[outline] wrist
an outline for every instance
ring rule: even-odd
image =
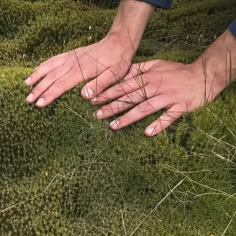
[[[139,46],[141,40],[149,18],[154,11],[155,8],[151,5],[141,1],[133,0],[121,0],[117,13],[115,17],[111,28],[106,37],[115,42],[116,46],[117,44],[125,54],[133,57],[137,50]]]
[[[102,41],[108,43],[114,50],[112,53],[116,52],[122,58],[130,64],[135,54],[137,49],[135,50],[132,46],[127,43],[127,38],[125,38],[123,34],[122,38],[118,32],[109,32]]]
[[[222,86],[226,87],[227,86],[236,80],[236,39],[228,29],[227,31],[220,36],[194,63],[192,64],[201,64],[203,71],[204,75],[208,78],[212,78],[215,82]]]
[[[223,46],[222,53],[223,55],[223,50],[225,50],[227,52],[225,56],[225,58],[227,58],[226,66],[225,66],[232,82],[236,81],[236,37],[228,30],[221,36],[223,36],[222,41]]]

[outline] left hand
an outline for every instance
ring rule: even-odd
[[[146,128],[145,133],[148,137],[156,135],[168,127],[185,113],[194,111],[199,107],[214,100],[219,93],[228,85],[224,78],[223,74],[216,73],[210,69],[205,70],[202,60],[200,59],[191,64],[185,64],[160,60],[155,60],[140,64],[136,64],[132,66],[129,73],[122,82],[108,89],[92,100],[92,104],[98,104],[114,100],[113,102],[100,108],[95,114],[98,119],[105,119],[126,110],[131,109],[127,113],[110,123],[110,128],[114,130],[118,130],[165,108],[167,110],[154,122]]]

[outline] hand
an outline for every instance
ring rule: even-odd
[[[82,96],[86,99],[91,99],[118,80],[125,76],[131,64],[132,59],[138,47],[150,15],[154,12],[154,8],[152,5],[142,2],[134,0],[122,0],[120,4],[112,26],[109,32],[105,38],[99,42],[89,46],[73,50],[69,52],[58,55],[41,64],[25,82],[29,86],[35,85],[36,82],[39,82],[26,99],[27,103],[32,103],[36,102],[37,106],[42,108],[48,105],[63,94],[80,83],[91,80],[82,90]]]
[[[58,55],[41,64],[25,82],[27,86],[31,86],[38,82],[39,82],[26,99],[27,103],[32,103],[36,102],[37,106],[42,108],[48,105],[63,94],[80,83],[96,78],[87,84],[82,90],[82,96],[86,99],[91,99],[117,80],[124,77],[130,66],[132,58],[132,52],[128,53],[124,51],[125,49],[115,37],[110,36],[105,38],[101,41],[92,45],[85,47],[76,49],[69,52]]]
[[[98,104],[112,100],[115,100],[109,104],[104,106],[95,113],[98,119],[104,119],[124,111],[131,109],[126,114],[111,122],[110,125],[111,129],[117,130],[129,125],[145,117],[163,109],[166,110],[156,121],[146,128],[145,133],[148,137],[156,135],[168,127],[176,120],[181,117],[184,113],[193,111],[199,107],[214,100],[220,93],[223,89],[236,80],[236,39],[228,29],[192,64],[185,64],[160,60],[154,60],[149,62],[138,64],[132,66],[129,73],[121,83],[114,86],[91,100],[94,104]]]
[[[146,128],[145,133],[148,136],[153,136],[158,134],[169,126],[186,112],[191,112],[203,105],[214,100],[219,93],[226,87],[227,83],[221,74],[216,74],[212,71],[208,70],[207,76],[204,72],[204,67],[201,60],[197,60],[194,64],[186,64],[171,62],[160,60],[155,60],[144,63],[133,65],[129,73],[122,82],[107,90],[91,101],[95,104],[99,104],[111,100],[115,100],[109,104],[102,107],[95,113],[98,119],[104,119],[124,111],[130,109],[127,113],[110,123],[110,128],[114,130],[118,130],[165,108],[167,110],[154,122]]]

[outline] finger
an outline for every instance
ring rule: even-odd
[[[40,68],[41,67],[48,63],[49,63],[56,58],[55,57],[54,55],[53,57],[52,57],[45,61],[40,63],[36,68],[34,68],[33,72],[34,72]],[[58,54],[58,56],[59,56],[59,55]]]
[[[36,71],[40,68],[46,64],[51,62],[54,58],[54,57],[51,58],[41,63],[39,64],[41,65],[36,66],[33,71],[34,73]],[[28,77],[25,81],[25,83],[27,83],[30,77]]]
[[[46,77],[42,80],[41,81],[31,92],[27,97],[26,100],[26,102],[31,103],[35,102],[46,90],[50,88],[53,83],[58,79],[66,74],[67,73],[63,73],[62,76],[56,76],[61,74],[56,70],[53,71],[46,75]]]
[[[181,63],[179,63],[168,61],[157,59],[155,60],[153,60],[146,62],[137,63],[132,65],[127,76],[123,79],[126,80],[133,79],[133,78],[146,73],[150,71],[150,70],[154,70],[165,71],[165,70],[178,68]]]
[[[41,63],[40,64],[37,68],[38,68],[44,65],[53,61],[54,60],[59,59],[66,56],[68,53],[69,52],[64,52],[66,53],[62,53],[52,57],[45,61]]]
[[[138,121],[139,120],[143,119],[143,118],[152,114],[170,105],[168,99],[168,97],[160,95],[149,99],[143,102],[138,105],[121,117],[120,117],[116,120],[112,121],[110,124],[110,128],[114,130],[117,130],[127,126]]]
[[[126,81],[124,81],[108,89],[102,93],[98,96],[91,100],[91,102],[97,104],[102,103],[107,101],[116,99],[125,95],[133,92],[140,89],[144,90],[146,85],[145,79],[145,75],[142,75]]]
[[[132,79],[136,77],[149,71],[155,63],[155,62],[153,59],[152,61],[137,63],[133,64],[130,68],[128,74],[125,76],[124,80],[127,80]]]
[[[60,67],[65,64],[68,58],[69,54],[67,53],[64,54],[59,56],[54,57],[50,59],[46,62],[41,64],[25,81],[25,83],[27,86],[31,86],[33,85],[48,74],[49,73],[55,69],[59,67]]]
[[[146,76],[149,71],[153,66],[158,64],[161,65],[167,62],[160,60],[152,60],[154,61],[144,62],[132,65],[128,75],[123,79],[121,83],[114,86],[110,88],[91,100],[92,103],[97,104],[106,102],[110,100],[113,100],[132,92],[145,87],[147,84]],[[161,80],[161,74],[159,76]]]
[[[92,99],[103,91],[111,85],[121,80],[122,78],[122,74],[119,75],[119,73],[117,74],[112,71],[112,69],[107,69],[100,75],[95,79],[85,85],[81,92],[82,97],[86,99]],[[149,62],[143,62],[138,64],[134,64],[131,68],[127,77],[125,77],[127,81],[130,78],[134,78],[138,75],[142,73],[147,72],[150,67],[154,64],[154,60]],[[110,99],[106,94],[102,94],[105,95],[101,97],[107,97]],[[92,101],[92,102],[96,102],[97,98]],[[125,93],[121,93],[118,97]],[[130,92],[134,90],[129,90]],[[111,93],[113,93],[112,90]]]
[[[99,94],[108,87],[116,82],[120,80],[120,77],[113,72],[112,69],[107,69],[96,78],[86,84],[83,88],[81,92],[82,97],[86,99],[91,99],[98,95]]]
[[[39,84],[35,87],[27,97],[26,100],[27,103],[32,103],[36,101],[40,96],[41,95],[56,81],[56,78],[52,76],[50,75],[52,74],[48,74]]]
[[[61,79],[59,78],[64,78],[73,68],[73,67],[69,65],[67,66],[61,67],[54,70],[47,74],[45,78],[41,80],[41,81],[31,92],[27,97],[26,100],[26,102],[31,103],[35,102],[39,97],[43,93],[57,80]]]
[[[75,76],[76,72],[75,74],[76,70],[74,69],[73,69],[63,77],[62,78],[55,81],[39,98],[36,104],[36,106],[40,107],[41,108],[45,107],[52,103],[55,100],[68,91],[74,87],[79,83],[79,78]]]
[[[150,137],[154,136],[158,134],[164,130],[168,127],[175,121],[180,118],[183,114],[183,111],[179,110],[178,107],[178,106],[173,106],[173,107],[168,110],[168,111],[164,113],[154,122],[149,126],[147,127],[145,131],[145,135],[149,136]]]
[[[95,116],[99,119],[105,119],[109,117],[117,114],[131,108],[140,103],[151,97],[147,97],[146,93],[141,89],[138,90],[124,96],[113,102],[103,107],[96,111]],[[151,92],[147,93],[150,94],[151,94]]]
[[[152,67],[152,71],[156,71],[157,73],[157,71],[161,72],[165,71],[174,70],[178,68],[182,65],[184,64],[176,62],[168,61],[160,60],[159,62]]]

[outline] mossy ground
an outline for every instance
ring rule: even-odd
[[[143,133],[145,127],[153,120],[157,118],[157,114],[115,133],[109,130],[107,123],[95,120],[92,115],[94,108],[80,98],[80,88],[77,87],[44,110],[39,110],[24,103],[24,99],[28,91],[22,82],[39,62],[57,53],[94,42],[103,37],[110,25],[116,10],[104,7],[98,8],[92,0],[89,6],[83,1],[28,1],[6,0],[0,2],[0,110],[0,151],[0,235],[157,235],[235,235],[236,205],[235,191],[236,187],[236,145],[236,127],[235,84],[229,88],[213,103],[190,115],[186,115],[163,133],[152,139],[146,138]],[[194,60],[227,26],[235,14],[235,0],[208,0],[196,1],[178,0],[171,11],[158,10],[151,20],[137,55],[135,61],[147,60],[153,58],[160,58],[188,63]]]

